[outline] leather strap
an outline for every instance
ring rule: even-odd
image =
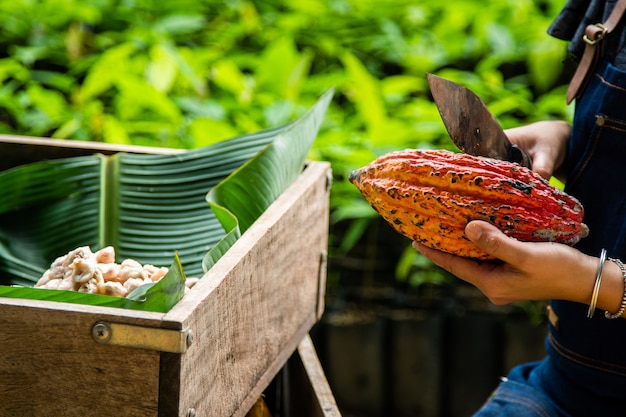
[[[586,44],[582,57],[568,87],[566,99],[568,105],[583,92],[600,55],[601,43],[605,36],[613,31],[619,22],[626,9],[626,0],[618,0],[611,13],[605,23],[601,24],[588,25],[585,29],[585,33],[583,37]]]

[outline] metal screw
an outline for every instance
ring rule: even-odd
[[[106,343],[111,337],[111,330],[108,324],[100,322],[96,323],[92,329],[92,335],[94,339],[98,342],[102,343]]]
[[[195,409],[191,408],[190,408],[187,413],[187,417],[196,417],[196,413]]]
[[[194,337],[193,332],[190,330],[188,330],[186,334],[186,347],[188,348],[193,343]]]

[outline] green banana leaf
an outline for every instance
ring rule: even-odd
[[[300,174],[314,139],[322,121],[325,111],[332,97],[332,91],[328,91],[319,101],[317,105],[309,114],[279,132],[271,145],[262,150],[258,156],[248,161],[234,172],[224,181],[211,189],[206,198],[213,211],[227,233],[220,243],[205,256],[203,264],[205,271],[209,269],[240,235],[246,231],[267,208]]]
[[[3,297],[65,302],[69,303],[124,308],[139,310],[161,312],[167,312],[183,297],[185,289],[185,279],[179,257],[175,255],[174,261],[170,267],[168,273],[157,283],[143,285],[132,292],[125,298],[60,290],[36,289],[28,287],[14,286],[0,287],[0,296]]]
[[[202,276],[237,239],[300,173],[332,96],[329,90],[309,112],[297,120],[284,126],[227,140],[211,146],[173,155],[153,155],[122,153],[111,156],[96,155],[41,162],[21,166],[0,173],[0,297],[34,298],[160,311],[167,311],[178,300],[161,294],[178,294],[185,276]],[[118,259],[131,258],[158,266],[171,264],[172,279],[164,279],[147,289],[142,287],[125,299],[64,291],[47,291],[31,288],[55,258],[79,246],[89,246],[95,250],[109,245],[115,248]]]

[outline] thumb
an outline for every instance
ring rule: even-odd
[[[506,235],[496,227],[488,222],[475,220],[468,223],[465,229],[465,234],[471,241],[488,254],[496,258],[512,264],[517,260],[521,253],[520,242],[515,239],[511,238]]]
[[[548,158],[543,154],[539,154],[535,156],[532,162],[532,170],[539,175],[545,179],[549,180],[553,173],[554,169],[554,164],[552,160]]]

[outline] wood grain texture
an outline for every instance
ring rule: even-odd
[[[182,323],[183,328],[190,327],[194,334],[194,343],[185,354],[181,356],[181,383],[180,398],[172,398],[178,393],[162,391],[161,403],[175,404],[178,399],[178,410],[170,410],[170,415],[185,416],[188,410],[193,408],[198,416],[244,416],[291,355],[318,318],[318,311],[323,308],[323,293],[320,289],[319,282],[327,245],[328,219],[328,177],[331,167],[326,163],[311,163],[297,180],[254,224],[183,299],[164,318],[165,322]]]
[[[0,171],[23,164],[45,160],[91,155],[95,153],[110,154],[121,152],[148,154],[170,154],[183,152],[185,150],[167,148],[112,144],[96,142],[17,136],[0,134]]]
[[[276,375],[323,312],[326,277],[326,255],[328,231],[330,164],[323,162],[310,162],[300,176],[266,211],[178,304],[167,314],[50,302],[0,298],[0,416],[98,416],[186,417],[191,408],[198,417],[244,416]],[[195,340],[184,355],[97,344],[91,336],[91,329],[98,320],[180,330],[191,328]],[[166,153],[156,148],[126,147],[0,135],[0,155],[12,154],[12,164],[98,152],[111,153],[118,151],[153,153]]]
[[[299,344],[297,349],[280,371],[264,394],[265,401],[277,415],[285,417],[340,417],[341,415],[323,371],[310,336],[306,335]]]
[[[103,320],[145,325],[158,325],[163,314],[134,312],[119,309],[27,300],[7,299],[0,298],[0,415],[4,417],[33,416],[70,417],[77,416],[157,416],[158,401],[159,352],[100,345],[92,339],[91,330],[96,321]]]
[[[310,415],[317,417],[337,417],[341,416],[334,397],[312,342],[310,336],[306,335],[299,344],[297,351],[307,376],[304,381],[310,383],[313,396],[310,401]]]

